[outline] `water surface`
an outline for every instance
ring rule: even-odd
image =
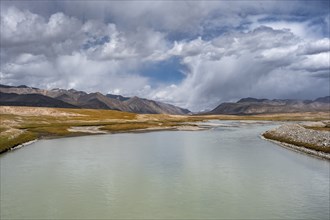
[[[41,140],[31,145],[0,156],[1,168],[1,219],[84,219],[117,219],[121,218],[140,219],[152,218],[199,219],[214,218],[311,219],[329,219],[329,162],[291,151],[259,138],[259,134],[275,125],[241,124],[234,122],[224,122],[229,125],[237,125],[237,127],[221,127],[204,131],[168,131],[145,133],[134,133],[90,136],[49,140]]]

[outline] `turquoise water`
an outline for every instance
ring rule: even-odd
[[[41,140],[33,144],[0,156],[1,168],[1,219],[118,219],[122,218],[137,219],[198,219],[223,218],[300,219],[329,219],[329,162],[291,151],[259,138],[259,134],[275,125],[245,124],[226,121],[226,125],[233,125],[237,127],[220,127],[203,131],[166,131],[146,133],[134,133],[90,136],[47,140]]]

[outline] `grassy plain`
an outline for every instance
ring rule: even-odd
[[[277,114],[243,116],[225,115],[206,115],[186,116],[155,114],[136,114],[132,113],[108,110],[84,109],[72,109],[29,107],[18,107],[0,106],[0,153],[8,150],[13,147],[29,141],[41,138],[46,138],[87,135],[92,133],[83,130],[74,131],[70,128],[77,127],[84,127],[97,126],[102,132],[106,131],[110,133],[134,131],[144,129],[150,130],[169,129],[174,129],[182,127],[197,127],[194,122],[216,119],[219,120],[258,120],[281,121],[308,121],[329,120],[329,113],[316,112],[310,113],[299,113]]]

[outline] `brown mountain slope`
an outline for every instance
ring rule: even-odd
[[[131,112],[141,113],[150,114],[160,113],[165,114],[179,114],[184,115],[182,114],[187,114],[190,112],[189,110],[180,108],[172,105],[154,101],[152,100],[143,99],[136,97],[134,97],[127,100],[123,102],[129,106]]]
[[[2,93],[1,91],[0,96],[0,105],[3,106],[26,106],[43,107],[47,107],[68,108],[80,108],[78,107],[70,104],[56,99],[39,94],[24,94],[6,93]]]
[[[47,90],[24,86],[14,86],[0,85],[0,92],[5,93],[14,93],[18,95],[37,94],[52,98],[55,100],[61,101],[68,104],[73,106],[82,108],[99,109],[107,109],[138,113],[159,114],[180,114],[178,115],[186,114],[190,112],[189,110],[180,108],[172,105],[136,97],[131,98],[115,95],[108,94],[106,96],[98,92],[94,93],[88,93],[71,89],[70,90],[58,89]],[[20,98],[20,104],[24,106],[24,98]],[[31,103],[27,106],[33,106]]]
[[[313,101],[309,100],[293,100],[287,99],[283,100],[279,99],[270,100],[266,99],[244,98],[235,103],[223,103],[221,104],[211,111],[204,114],[220,114],[243,115],[263,114],[274,113],[284,113],[305,112],[328,111],[330,112],[330,108],[329,97],[323,97],[317,99]]]

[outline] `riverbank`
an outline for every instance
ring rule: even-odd
[[[121,131],[109,132],[101,130],[101,126],[90,126],[72,127],[66,130],[73,133],[71,135],[63,136],[47,136],[40,138],[43,139],[63,138],[77,136],[98,135],[103,134],[124,133],[143,133],[147,132],[164,131],[197,131],[209,129],[209,127],[204,127],[206,126],[201,127],[194,125],[179,125],[181,126],[171,127],[153,127],[142,129],[137,129]],[[33,139],[33,140],[25,142],[23,142],[12,147],[2,152],[11,151],[16,150],[34,143],[38,141],[38,139]],[[78,135],[73,135],[76,133]]]
[[[243,121],[247,123],[257,121],[312,121],[329,120],[329,114],[324,112],[278,114],[266,115],[251,115],[247,116],[225,115],[209,115],[203,116],[150,114],[137,114],[125,112],[109,110],[83,109],[71,109],[30,107],[0,106],[0,153],[27,142],[39,139],[77,136],[99,134],[130,132],[146,132],[164,130],[188,130],[190,131],[208,129],[211,125],[197,123],[197,122],[213,120],[232,120]]]
[[[285,147],[293,150],[298,151],[319,157],[330,160],[330,132],[326,129],[328,125],[325,122],[324,126],[320,126],[321,121],[315,124],[319,125],[312,128],[308,126],[310,124],[284,124],[277,128],[265,132],[261,135],[266,139],[272,141]]]
[[[130,132],[145,132],[165,130],[187,130],[191,131],[205,129],[200,126],[193,124],[198,121],[209,120],[202,117],[173,115],[151,114],[136,114],[132,113],[108,110],[84,109],[73,109],[26,107],[0,106],[0,153],[4,152],[28,142],[38,139],[67,137],[100,134]]]

